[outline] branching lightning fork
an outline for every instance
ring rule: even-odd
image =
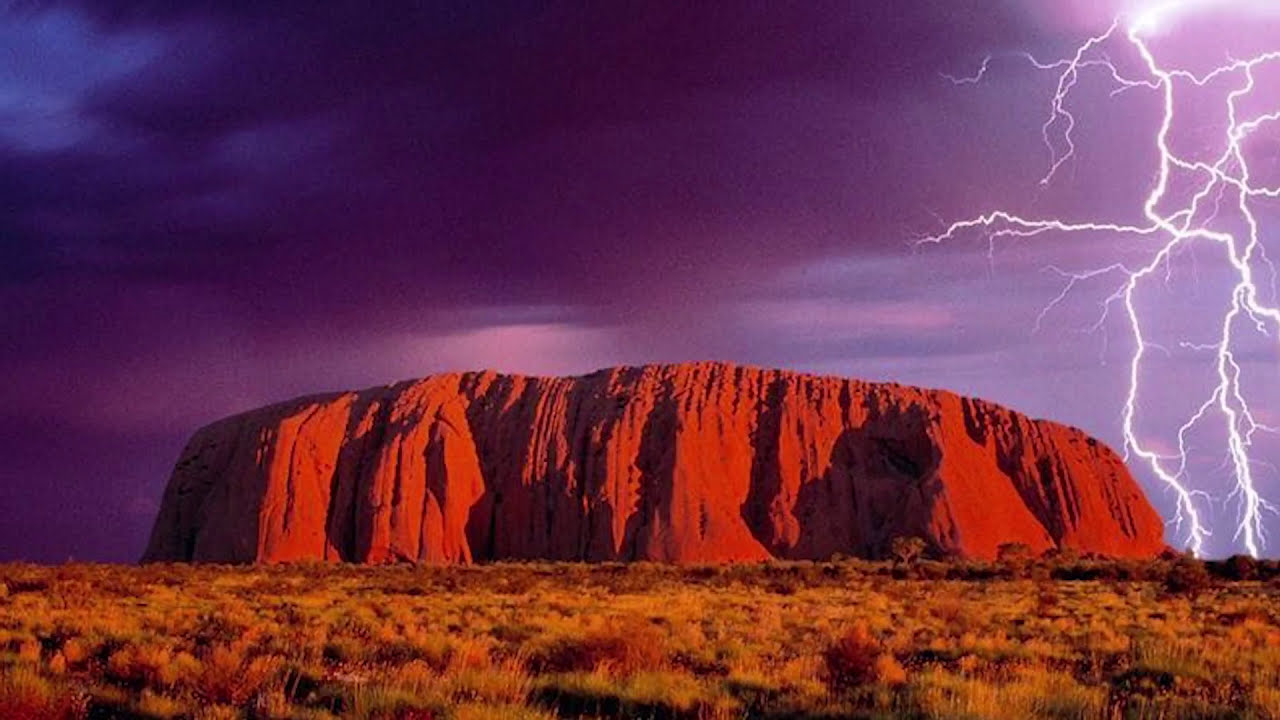
[[[1271,278],[1270,302],[1276,302],[1275,273],[1261,241],[1255,203],[1262,198],[1280,198],[1280,187],[1255,186],[1243,145],[1247,137],[1266,124],[1280,122],[1280,110],[1245,119],[1240,117],[1239,102],[1253,93],[1259,68],[1280,62],[1280,51],[1228,62],[1202,75],[1162,66],[1145,37],[1175,11],[1185,10],[1185,3],[1167,3],[1130,18],[1120,18],[1103,33],[1087,39],[1070,58],[1045,64],[1028,54],[1017,55],[1039,69],[1057,71],[1057,86],[1042,133],[1052,161],[1040,184],[1048,185],[1076,152],[1073,136],[1076,119],[1066,105],[1084,70],[1101,67],[1115,86],[1114,94],[1140,88],[1156,92],[1163,103],[1162,119],[1152,138],[1159,155],[1158,175],[1143,205],[1144,224],[1136,224],[1023,217],[1010,212],[997,211],[951,224],[944,232],[919,240],[921,244],[942,243],[969,232],[985,232],[992,254],[1000,238],[1061,234],[1102,233],[1157,240],[1150,255],[1141,266],[1114,264],[1078,273],[1050,267],[1066,284],[1037,317],[1036,328],[1082,281],[1115,275],[1119,286],[1103,303],[1103,314],[1095,328],[1101,327],[1113,305],[1122,308],[1135,345],[1128,366],[1128,387],[1121,414],[1126,457],[1139,457],[1176,497],[1176,510],[1171,522],[1182,542],[1199,555],[1211,530],[1200,505],[1210,497],[1190,484],[1188,435],[1201,424],[1219,420],[1225,429],[1227,465],[1235,481],[1227,500],[1237,501],[1239,509],[1234,539],[1255,557],[1267,541],[1262,515],[1279,511],[1259,491],[1254,470],[1267,465],[1250,456],[1257,431],[1276,432],[1258,421],[1242,386],[1242,368],[1237,359],[1241,326],[1248,320],[1256,331],[1274,339],[1280,336],[1280,308],[1268,304],[1259,286],[1258,270],[1265,267]],[[1159,279],[1158,268],[1168,264],[1175,249],[1194,240],[1219,244],[1228,259],[1234,283],[1216,343],[1182,346],[1212,353],[1217,382],[1209,396],[1178,430],[1176,455],[1161,455],[1140,439],[1136,430],[1145,356],[1157,346],[1150,340],[1134,296],[1147,284]],[[1234,84],[1223,100],[1228,118],[1222,154],[1213,163],[1187,159],[1171,150],[1169,137],[1176,121],[1175,101],[1180,88],[1201,87],[1218,80]],[[1104,51],[1110,44],[1127,42],[1140,58],[1145,77],[1136,80],[1123,75]],[[1171,213],[1163,211],[1176,172],[1194,179],[1196,190],[1184,205]],[[1233,199],[1246,231],[1237,234],[1212,228],[1225,197]],[[988,56],[974,76],[947,78],[957,84],[982,83],[994,59]]]

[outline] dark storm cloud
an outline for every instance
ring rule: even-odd
[[[110,77],[71,100],[95,136],[70,148],[9,159],[1,186],[18,207],[8,232],[60,241],[45,266],[117,264],[167,276],[275,286],[282,270],[402,299],[408,310],[443,295],[516,300],[574,295],[577,302],[600,302],[630,289],[634,300],[653,296],[648,284],[695,266],[750,264],[846,242],[850,220],[869,236],[920,200],[882,189],[890,169],[865,142],[897,120],[874,112],[903,86],[934,78],[938,68],[1010,32],[1006,21],[959,7],[940,18],[926,8],[800,4],[781,14],[762,6],[658,10],[651,7],[540,5],[454,9],[439,5],[369,12],[364,5],[229,7],[198,5],[178,11],[144,2],[29,8],[16,22],[32,22],[48,12],[81,12],[93,18],[89,37],[136,34],[166,48],[162,56],[123,77]],[[774,248],[725,248],[722,236],[766,221],[782,227],[806,216],[818,226]],[[281,310],[324,302],[329,293],[303,293]],[[956,17],[980,31],[969,37]],[[853,201],[874,191],[877,203]],[[565,272],[579,280],[564,288]]]
[[[534,303],[578,306],[602,322],[665,309],[669,299],[688,312],[688,296],[740,295],[767,267],[804,261],[832,246],[894,247],[880,240],[923,216],[910,163],[894,163],[883,140],[920,110],[910,88],[936,82],[937,69],[1012,33],[1007,16],[958,7],[803,4],[778,13],[766,5],[658,10],[644,5],[572,7],[566,4],[384,7],[375,13],[356,3],[312,5],[88,3],[20,5],[5,17],[26,45],[56,45],[60,59],[39,78],[15,77],[17,93],[50,94],[84,138],[49,150],[22,137],[0,150],[0,194],[12,210],[0,223],[6,238],[2,279],[12,282],[98,279],[108,288],[116,279],[193,287],[192,294],[217,293],[250,330],[273,334],[325,326],[361,333],[392,328],[439,328],[459,305]],[[121,302],[114,294],[85,302],[98,306]],[[91,67],[98,82],[70,82]],[[139,343],[173,343],[169,333]]]

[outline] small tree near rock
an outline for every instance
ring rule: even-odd
[[[907,565],[914,563],[923,553],[927,546],[923,538],[913,537],[895,537],[891,543],[891,554],[897,562]]]

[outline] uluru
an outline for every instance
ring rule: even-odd
[[[938,554],[990,558],[1003,543],[1023,543],[1034,551],[1064,548],[1116,556],[1152,556],[1164,549],[1163,522],[1114,451],[1079,430],[950,392],[715,363],[610,368],[579,377],[531,377],[485,372],[443,374],[360,391],[309,396],[229,417],[202,428],[188,441],[167,487],[143,560],[238,563],[302,561],[469,563],[502,560],[725,562],[883,555],[894,537],[919,536]]]

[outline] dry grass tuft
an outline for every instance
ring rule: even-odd
[[[551,672],[587,672],[602,671],[625,676],[641,671],[659,669],[665,661],[664,641],[661,632],[651,624],[636,618],[613,621],[604,628],[579,637],[564,638],[551,647],[537,663],[542,669]]]
[[[0,678],[0,718],[7,720],[78,720],[85,717],[87,712],[86,700],[82,695],[66,689],[57,687],[30,668],[12,668]]]
[[[243,705],[266,687],[268,683],[278,676],[284,665],[283,660],[275,656],[249,656],[244,645],[213,647],[200,664],[190,682],[197,695],[208,702],[219,703],[235,706]]]

